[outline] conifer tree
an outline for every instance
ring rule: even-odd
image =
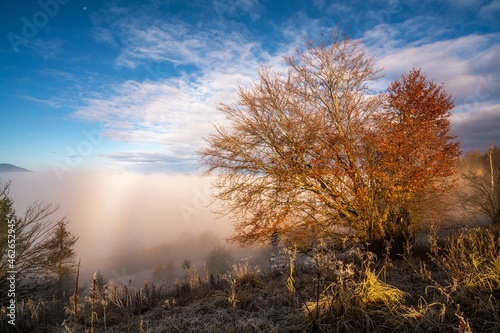
[[[67,220],[64,218],[58,222],[50,237],[45,244],[45,248],[47,252],[47,266],[50,271],[57,276],[58,295],[61,300],[63,296],[63,282],[72,275],[75,271],[77,263],[76,260],[76,250],[75,252],[74,247],[79,237],[70,232],[67,227]]]

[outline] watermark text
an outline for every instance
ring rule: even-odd
[[[7,222],[7,237],[8,241],[7,245],[8,249],[7,258],[8,266],[7,264],[8,269],[7,274],[8,288],[7,294],[9,301],[7,308],[7,315],[9,318],[8,323],[11,325],[15,325],[16,317],[16,262],[16,230],[15,226],[16,222],[15,219],[8,215]]]

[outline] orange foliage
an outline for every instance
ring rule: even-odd
[[[310,46],[296,59],[287,57],[288,69],[287,73],[278,73],[262,68],[257,82],[247,89],[240,88],[238,103],[234,105],[221,104],[219,108],[227,117],[230,125],[216,127],[217,132],[207,137],[208,147],[200,151],[207,173],[217,173],[218,179],[214,184],[222,207],[220,214],[229,214],[235,225],[234,241],[247,245],[267,241],[272,233],[279,232],[284,240],[305,245],[322,236],[337,240],[349,233],[364,241],[386,239],[389,224],[412,212],[422,199],[449,189],[454,164],[458,155],[458,145],[449,134],[449,112],[454,105],[443,87],[426,80],[419,70],[414,70],[391,84],[386,95],[374,95],[367,84],[377,79],[379,70],[373,68],[374,59],[366,55],[359,42],[343,38],[336,32],[330,45]]]

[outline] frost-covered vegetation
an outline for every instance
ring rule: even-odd
[[[378,256],[358,248],[340,260],[337,251],[326,246],[319,247],[309,254],[312,260],[306,265],[299,265],[296,252],[288,250],[289,264],[282,269],[270,271],[269,267],[259,267],[247,262],[233,264],[230,270],[222,274],[210,274],[208,266],[199,269],[195,266],[185,269],[184,277],[172,282],[152,283],[145,282],[141,289],[107,280],[97,273],[87,287],[78,287],[77,297],[71,296],[63,309],[60,300],[46,300],[26,299],[18,304],[17,329],[23,332],[274,332],[497,332],[500,328],[500,233],[498,227],[459,229],[442,240],[430,233],[427,245],[413,246],[409,244],[404,254],[395,258],[389,256],[389,243],[386,253]],[[3,310],[2,329],[8,328]]]

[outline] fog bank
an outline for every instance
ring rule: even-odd
[[[82,265],[90,266],[107,258],[120,257],[129,253],[138,253],[162,244],[175,243],[176,257],[183,257],[182,250],[187,255],[193,255],[193,249],[200,249],[204,250],[226,237],[232,232],[232,228],[226,219],[219,219],[211,211],[218,208],[214,205],[207,207],[212,199],[210,195],[210,178],[196,175],[177,175],[157,174],[147,175],[127,173],[103,173],[75,172],[66,175],[61,183],[53,172],[36,172],[32,173],[0,173],[2,182],[12,179],[11,194],[15,202],[14,206],[18,215],[23,215],[29,204],[37,200],[58,203],[61,207],[54,218],[68,217],[70,230],[80,237],[75,248],[82,259]],[[211,239],[209,245],[198,244],[202,234]]]

